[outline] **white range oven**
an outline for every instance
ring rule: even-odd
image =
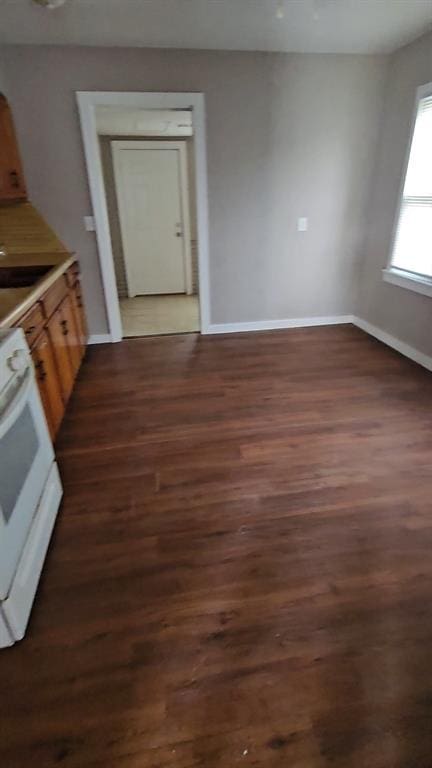
[[[62,489],[54,453],[40,399],[30,355],[22,329],[0,331],[0,648],[9,646],[24,636],[62,494]]]

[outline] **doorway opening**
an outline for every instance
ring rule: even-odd
[[[193,120],[191,110],[155,110],[97,107],[96,124],[99,142],[122,329],[124,337],[200,332],[198,288],[198,273]]]
[[[128,335],[200,331],[205,334],[210,331],[209,253],[205,105],[204,94],[198,93],[77,92],[77,97],[93,211],[109,333],[93,337],[94,343],[120,341],[123,336],[121,311],[135,317],[147,315],[153,322],[142,330],[125,329]],[[149,261],[143,264],[137,253],[150,255]],[[165,267],[160,269],[158,253],[163,255]],[[178,317],[184,315],[183,328],[178,327]],[[167,228],[166,212],[170,214],[171,228]],[[125,189],[125,170],[131,184]],[[174,317],[177,327],[165,321]],[[132,259],[125,258],[126,250],[132,253]],[[167,193],[167,176],[172,182]],[[116,153],[121,156],[116,169]],[[182,215],[175,218],[173,231],[173,213]],[[172,239],[166,240],[168,230]],[[131,260],[133,269],[127,271]],[[132,302],[138,307],[134,313]]]

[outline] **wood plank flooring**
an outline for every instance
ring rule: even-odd
[[[238,766],[304,768],[431,768],[432,756],[432,375],[350,326],[207,338],[191,336],[136,340],[89,350],[57,447],[66,492],[26,639],[0,655],[0,765],[4,768],[64,766],[70,768],[234,768]]]

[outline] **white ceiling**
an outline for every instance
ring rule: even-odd
[[[0,43],[69,44],[275,51],[364,53],[389,52],[411,40],[430,28],[432,21],[432,0],[283,0],[284,19],[276,18],[277,0],[67,0],[63,7],[50,11],[36,5],[30,0],[0,0]]]

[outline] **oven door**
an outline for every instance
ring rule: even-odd
[[[7,597],[16,568],[28,534],[54,458],[54,454],[39,396],[31,362],[19,377],[15,377],[6,392],[2,392],[0,407],[0,599],[3,600]]]

